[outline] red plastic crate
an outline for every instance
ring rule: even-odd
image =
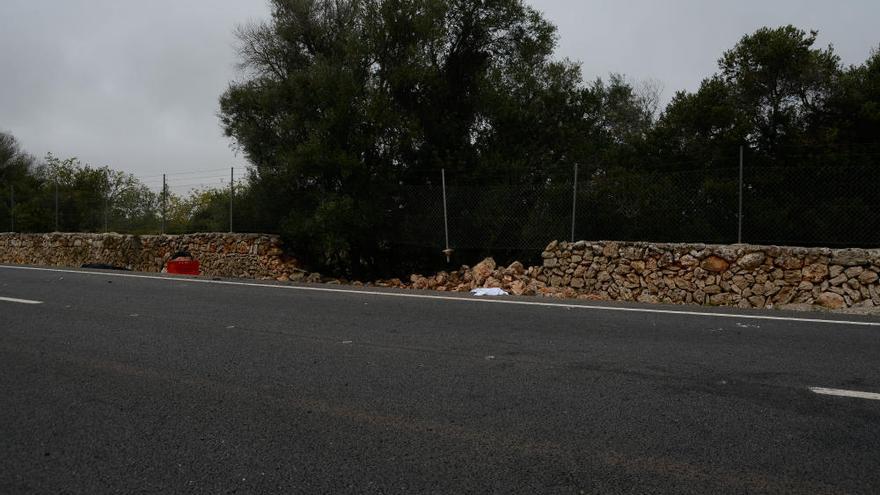
[[[194,275],[200,275],[200,265],[198,261],[176,261],[172,260],[167,263],[166,267],[169,274]]]

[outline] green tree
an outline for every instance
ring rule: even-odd
[[[815,48],[817,33],[804,31],[791,26],[772,29],[764,28],[742,38],[734,48],[726,52],[719,61],[719,72],[703,81],[697,93],[679,92],[663,113],[653,136],[653,147],[666,162],[682,161],[692,167],[694,162],[710,165],[719,163],[718,153],[733,157],[738,145],[747,145],[754,155],[766,157],[782,156],[778,146],[798,146],[806,141],[811,127],[825,111],[841,73],[839,59],[832,48]]]
[[[763,28],[743,38],[735,48],[725,53],[719,62],[721,79],[732,89],[735,103],[744,112],[751,131],[747,137],[753,148],[773,151],[775,145],[783,143],[796,143],[813,116],[824,110],[840,73],[840,60],[831,47],[814,48],[818,34],[815,30],[808,33],[790,25],[775,29]]]
[[[3,199],[0,203],[0,223],[0,230],[11,229],[14,220],[16,230],[21,230],[32,223],[32,213],[31,209],[24,200],[33,196],[39,185],[33,176],[33,171],[36,161],[32,156],[23,151],[15,137],[6,133],[0,133],[0,195]],[[13,204],[16,197],[17,201]]]
[[[41,207],[41,214],[51,229],[55,228],[55,199],[57,194],[58,229],[62,231],[81,232],[100,232],[105,230],[138,233],[154,232],[158,230],[159,220],[159,197],[133,175],[106,167],[96,167],[81,163],[76,157],[61,159],[50,153],[35,170],[35,176],[41,185],[37,201]]]
[[[738,147],[745,147],[745,237],[752,242],[816,243],[869,242],[865,232],[876,231],[876,215],[872,214],[873,190],[877,183],[877,147],[863,144],[876,141],[878,97],[878,58],[875,53],[864,65],[844,69],[832,48],[815,47],[818,34],[787,26],[773,29],[765,27],[745,37],[719,60],[719,72],[703,81],[697,93],[678,93],[661,117],[649,139],[653,163],[669,171],[699,170],[705,179],[692,182],[692,191],[679,191],[685,198],[704,198],[697,202],[690,201],[681,221],[709,226],[707,238],[726,242],[736,238]]]
[[[873,50],[865,64],[848,67],[840,77],[828,104],[828,113],[818,122],[817,140],[828,143],[875,143],[880,135],[880,48]]]
[[[160,195],[152,191],[132,174],[104,167],[98,170],[104,177],[102,192],[104,198],[105,228],[110,231],[136,233],[149,233],[158,231],[160,211]]]
[[[108,184],[106,175],[103,170],[84,165],[75,157],[60,159],[49,152],[38,171],[45,191],[54,197],[54,191],[57,187],[58,215],[58,230],[65,232],[94,232],[101,231],[103,227],[103,218]]]
[[[438,183],[441,167],[460,182],[510,181],[542,184],[561,170],[570,178],[572,164],[585,161],[590,149],[579,139],[588,132],[589,91],[582,88],[579,69],[571,63],[551,60],[556,40],[555,28],[520,0],[457,1],[427,0],[274,0],[272,21],[240,30],[242,64],[247,79],[231,85],[221,99],[221,118],[226,130],[256,168],[252,185],[262,214],[272,219],[312,262],[352,273],[394,256],[390,250],[408,206],[401,202],[401,184]]]
[[[167,232],[172,233],[203,232],[226,232],[229,228],[229,189],[223,188],[206,187],[193,189],[184,195],[169,194],[167,202]]]

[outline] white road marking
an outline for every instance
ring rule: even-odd
[[[33,305],[43,304],[43,302],[39,301],[19,299],[14,298],[0,297],[0,301],[5,302]]]
[[[199,278],[160,276],[113,272],[96,272],[47,268],[0,265],[0,269],[31,271],[38,271],[107,277],[145,279],[169,282],[218,285],[312,292],[336,293],[356,295],[449,301],[468,303],[513,305],[563,308],[571,310],[583,310],[687,316],[765,321],[777,321],[873,327],[880,327],[880,322],[870,321],[836,320],[830,319],[741,314],[649,308],[558,303],[503,299],[494,299],[446,296],[417,293],[389,292],[321,287],[282,285],[277,285],[261,283],[214,280]]]
[[[880,401],[880,394],[876,393],[836,389],[832,389],[815,387],[811,387],[810,390],[815,393],[821,395],[842,397],[863,399]]]

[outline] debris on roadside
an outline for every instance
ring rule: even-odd
[[[200,263],[187,251],[179,251],[170,257],[172,258],[167,262],[164,270],[163,271],[170,274],[189,275],[200,275]]]
[[[87,263],[82,265],[81,264],[81,268],[86,269],[104,270],[123,271],[132,271],[128,268],[122,267],[101,263]]]
[[[498,288],[479,288],[471,290],[471,294],[478,297],[489,296],[507,296],[510,294],[502,289]]]

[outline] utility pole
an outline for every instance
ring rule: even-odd
[[[230,177],[230,189],[229,212],[229,232],[233,234],[233,212],[234,190],[234,167],[232,167]]]
[[[166,207],[167,191],[166,176],[167,175],[163,174],[162,179],[162,200],[161,211],[162,215],[161,230],[161,234],[164,235],[166,230]]]

